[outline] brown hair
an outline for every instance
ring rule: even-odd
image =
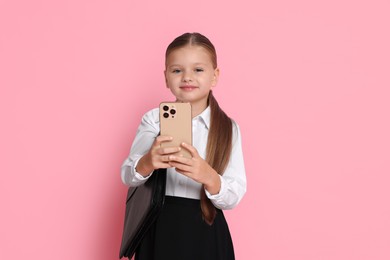
[[[208,104],[211,110],[209,135],[208,136],[206,152],[206,160],[209,164],[218,174],[222,175],[224,172],[229,162],[232,148],[232,121],[220,107],[217,101],[214,97],[211,90],[208,97]],[[215,48],[208,38],[199,33],[185,33],[174,40],[167,48],[165,57],[167,58],[172,51],[178,48],[188,45],[195,45],[204,47],[209,53],[214,69],[217,68],[217,57]],[[204,220],[210,225],[213,223],[216,215],[216,209],[209,199],[207,197],[203,188],[201,194],[201,208]]]

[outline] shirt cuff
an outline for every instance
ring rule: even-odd
[[[220,182],[221,180],[221,185],[219,193],[212,195],[205,189],[205,192],[208,198],[211,200],[216,202],[216,204],[220,204],[217,202],[222,202],[222,197],[223,199],[225,192],[226,194],[226,184],[223,178],[219,174]]]
[[[136,167],[138,163],[141,158],[140,158],[136,160],[133,167],[135,168],[133,168],[134,172],[134,178],[139,181],[143,181],[147,180],[151,176],[153,172],[152,172],[148,175],[147,176],[143,176],[143,175],[136,171]]]

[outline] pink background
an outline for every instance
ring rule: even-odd
[[[127,155],[142,114],[162,101],[174,99],[165,88],[163,76],[165,48],[173,38],[187,31],[198,31],[208,36],[217,47],[221,76],[215,94],[221,105],[241,126],[248,179],[248,193],[236,209],[226,212],[235,244],[237,259],[294,260],[390,259],[390,100],[390,2],[385,0],[359,1],[290,1],[286,0],[268,1],[131,1],[85,0],[53,1],[1,0],[0,5],[0,105],[1,121],[0,206],[0,259],[84,259],[113,260],[118,258],[124,213],[126,188],[120,181],[120,165]]]

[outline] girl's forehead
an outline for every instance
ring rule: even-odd
[[[208,50],[205,48],[201,46],[197,45],[187,45],[182,47],[172,50],[169,54],[167,58],[167,63],[168,63],[176,61],[187,61],[206,62],[211,62],[211,56]]]

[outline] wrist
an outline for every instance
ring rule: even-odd
[[[218,194],[220,192],[221,186],[221,182],[219,174],[214,170],[213,171],[210,176],[210,178],[208,182],[204,184],[204,188],[212,195]]]
[[[149,175],[155,170],[153,168],[150,163],[149,165],[147,162],[147,155],[145,155],[139,160],[135,168],[135,171],[140,174],[144,177],[148,176]]]

